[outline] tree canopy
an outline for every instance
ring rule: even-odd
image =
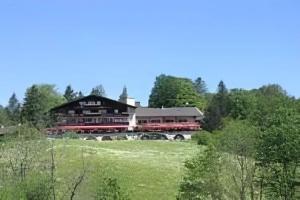
[[[91,94],[94,95],[106,97],[106,93],[104,88],[103,85],[102,86],[101,84],[97,86],[92,89]]]
[[[200,77],[199,77],[194,81],[194,85],[196,89],[196,90],[198,93],[198,94],[202,95],[206,93],[207,93],[208,89],[207,90],[207,86],[204,80]]]
[[[50,119],[48,115],[48,111],[52,108],[65,102],[66,101],[64,97],[57,92],[54,85],[44,84],[40,84],[42,85],[34,85],[27,89],[26,93],[25,94],[24,102],[21,115],[23,122],[26,121],[31,123],[35,126],[37,127],[46,126],[50,123]]]
[[[119,97],[120,100],[123,100],[127,98],[128,96],[127,88],[128,87],[124,86],[123,90],[120,96]]]
[[[65,90],[64,96],[67,101],[69,102],[74,100],[79,97],[77,97],[77,92],[76,92],[73,90],[71,85],[68,85]]]
[[[185,78],[181,78],[172,76],[161,75],[156,78],[155,83],[149,98],[149,106],[158,108],[163,107],[174,107],[191,106],[195,106],[201,109],[203,109],[206,103],[204,98],[199,95],[196,90],[193,83],[190,79]]]

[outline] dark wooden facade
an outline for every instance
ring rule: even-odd
[[[70,102],[66,103],[62,105],[52,109],[51,111],[55,118],[55,126],[53,129],[64,131],[68,131],[68,130],[80,132],[81,131],[107,131],[108,129],[112,131],[121,131],[128,130],[132,113],[136,112],[135,111],[135,107],[130,105],[125,104],[114,100],[99,96],[94,95],[90,95],[83,98]]]

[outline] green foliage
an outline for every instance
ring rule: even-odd
[[[12,128],[12,129],[4,135],[5,139],[9,141],[21,141],[19,140],[26,141],[43,139],[47,139],[45,138],[47,137],[34,127],[31,125],[26,123],[22,125],[17,127]]]
[[[77,98],[83,98],[84,96],[84,94],[80,91],[79,90]]]
[[[195,88],[198,93],[198,94],[202,95],[206,94],[208,90],[207,87],[207,86],[204,80],[200,77],[198,77],[194,82],[194,84]]]
[[[11,123],[10,119],[6,110],[1,106],[0,107],[0,128],[3,126],[9,126]]]
[[[239,195],[239,199],[245,200],[249,197],[254,198],[255,190],[255,172],[256,170],[255,157],[257,146],[257,141],[260,135],[258,129],[246,121],[228,121],[224,129],[220,131],[220,135],[218,143],[218,150],[221,152],[228,152],[222,157],[227,158],[227,164],[223,165],[235,170],[233,171],[228,170],[230,178],[231,176],[233,181],[232,186],[233,184],[232,190],[235,190]]]
[[[199,199],[200,200],[206,200],[210,199],[215,200],[220,200],[224,199],[224,194],[223,187],[221,181],[221,162],[220,155],[212,145],[209,145],[207,149],[202,153],[197,154],[195,157],[185,163],[187,170],[186,174],[180,186],[180,190],[177,199],[180,200],[192,199],[195,200]]]
[[[5,185],[5,187],[2,186],[0,189],[0,199],[7,200],[21,199],[22,200],[48,200],[52,199],[51,196],[51,184],[48,177],[45,176],[41,174],[32,174],[32,176],[27,178],[21,182],[10,182],[10,185]]]
[[[233,118],[234,119],[242,120],[249,119],[249,117],[253,111],[257,108],[257,97],[256,92],[249,91],[241,89],[233,89],[235,90],[231,90],[230,95],[229,93],[230,111],[229,116]]]
[[[91,95],[94,95],[106,97],[106,93],[104,87],[101,85],[97,85],[99,86],[94,87],[91,92]]]
[[[268,121],[269,116],[273,115],[273,114],[277,109],[282,107],[289,108],[293,108],[295,107],[294,103],[294,99],[291,98],[287,96],[285,92],[279,86],[275,85],[271,85],[267,86],[262,86],[259,90],[255,91],[252,91],[256,93],[256,106],[253,111],[249,113],[249,120],[251,121],[257,126],[264,130],[268,128],[268,124],[265,123]]]
[[[256,152],[257,142],[258,139],[260,134],[258,129],[250,124],[249,122],[245,121],[232,121],[234,120],[227,122],[226,126],[224,128],[220,133],[218,148],[221,151],[230,153],[235,155],[242,156],[250,158],[253,158]]]
[[[156,78],[155,84],[152,90],[151,94],[149,98],[149,106],[158,108],[163,107],[174,107],[191,106],[195,106],[199,108],[199,109],[203,109],[206,105],[205,98],[200,96],[195,89],[193,82],[189,79],[163,75],[161,75]]]
[[[128,96],[127,88],[128,87],[124,86],[123,90],[120,96],[119,97],[120,100],[124,100],[129,97]]]
[[[200,145],[207,145],[211,143],[212,141],[212,136],[210,132],[205,131],[201,131],[193,135],[192,136],[192,140],[193,140],[197,141],[197,144]]]
[[[297,182],[296,177],[299,172],[300,156],[300,117],[299,113],[292,109],[282,107],[277,109],[273,114],[269,115],[264,123],[265,127],[264,128],[265,130],[261,136],[258,148],[257,157],[257,161],[263,172],[263,177],[265,180],[265,186],[266,188],[265,193],[269,198],[276,196],[282,199],[294,199]]]
[[[29,177],[18,186],[16,187],[19,191],[16,192],[19,193],[21,197],[20,199],[29,200],[50,200],[52,199],[51,192],[51,183],[49,178],[44,176],[45,175],[35,175],[31,177]]]
[[[78,99],[77,94],[72,88],[71,85],[68,85],[65,90],[64,96],[67,101],[69,102],[75,100],[77,97]]]
[[[73,132],[67,132],[63,134],[63,138],[70,139],[79,139],[80,137],[77,133]]]
[[[23,123],[24,122],[29,122],[36,127],[40,128],[42,127],[49,126],[51,123],[51,118],[49,114],[49,110],[52,108],[65,102],[65,98],[58,93],[55,89],[55,85],[50,85],[45,84],[41,85],[34,85],[27,89],[25,96],[24,102],[21,115]]]
[[[9,100],[8,105],[6,108],[8,115],[9,118],[13,125],[15,125],[19,123],[20,121],[20,117],[21,105],[18,100],[15,93],[13,93]]]
[[[108,177],[110,176],[105,175],[103,176],[102,174],[98,176],[96,185],[95,198],[93,199],[98,200],[128,200],[129,198],[121,188],[116,178]]]
[[[204,129],[211,132],[218,129],[221,129],[223,125],[222,120],[222,118],[227,117],[230,111],[230,103],[228,93],[228,91],[223,81],[221,81],[218,86],[218,90],[217,94],[214,95],[205,112],[204,125]]]

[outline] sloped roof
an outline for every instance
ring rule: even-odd
[[[66,106],[71,105],[75,103],[77,103],[81,101],[88,100],[91,98],[93,98],[99,100],[104,100],[116,103],[117,104],[124,105],[128,107],[136,108],[135,106],[129,105],[115,100],[100,96],[94,95],[89,95],[84,97],[68,102],[67,102],[63,104],[53,108],[50,110],[54,111],[58,109],[62,108]]]
[[[152,108],[142,107],[138,107],[136,110],[136,116],[139,117],[163,117],[174,116],[191,117],[189,116],[196,117],[203,117],[203,114],[198,108],[194,107],[182,107],[164,108]]]

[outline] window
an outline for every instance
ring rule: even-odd
[[[187,122],[187,119],[180,119],[179,122]]]
[[[151,120],[151,123],[161,123],[161,121],[159,120]]]
[[[138,124],[147,124],[147,120],[138,120]]]
[[[107,110],[99,110],[99,113],[104,114],[108,113],[107,112]]]
[[[166,120],[166,123],[173,123],[175,121],[173,120]]]
[[[92,112],[89,110],[83,110],[83,112],[82,110],[83,114],[88,114]]]
[[[118,109],[115,109],[114,112],[116,114],[120,113],[119,112]]]
[[[74,110],[70,110],[69,109],[68,114],[75,114],[75,111]]]

